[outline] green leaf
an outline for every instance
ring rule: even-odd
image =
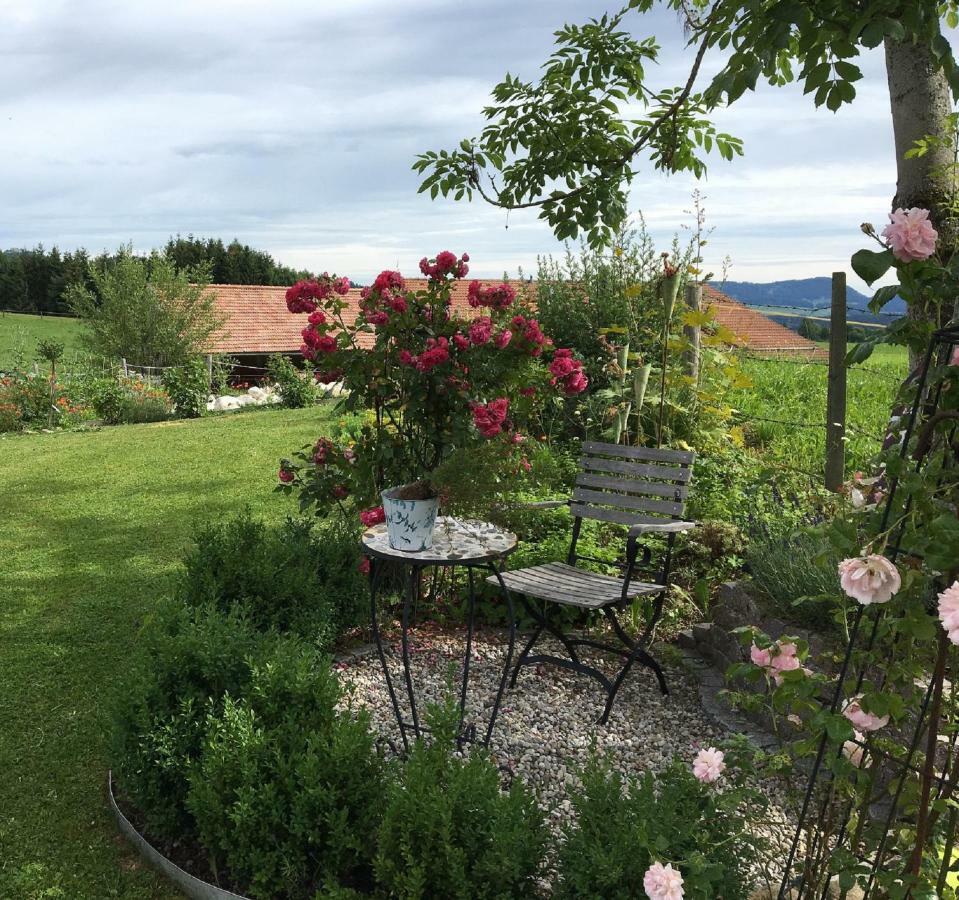
[[[892,265],[894,261],[893,253],[889,250],[881,251],[874,251],[863,249],[852,255],[851,263],[854,270],[867,284],[871,284],[884,275]]]
[[[901,288],[900,284],[896,284],[882,287],[877,290],[868,304],[870,310],[876,313],[880,312],[883,307],[897,296]]]

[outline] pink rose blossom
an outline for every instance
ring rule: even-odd
[[[483,345],[490,341],[492,334],[492,320],[488,317],[479,317],[470,324],[468,331],[470,340],[474,345]]]
[[[844,742],[842,751],[845,756],[852,764],[858,768],[862,767],[865,754],[865,749],[861,745],[864,740],[864,735],[858,731],[854,731],[854,740],[848,740]]]
[[[935,252],[938,233],[929,220],[929,211],[925,209],[913,208],[906,210],[899,208],[889,215],[890,224],[885,227],[882,233],[895,257],[904,262],[916,261],[928,259]]]
[[[500,398],[484,405],[476,403],[472,405],[474,424],[483,436],[489,438],[494,437],[502,431],[506,419],[508,408],[508,398]]]
[[[763,668],[768,668],[771,663],[771,650],[768,648],[763,649],[753,643],[750,650],[750,657],[753,664]]]
[[[959,579],[948,588],[938,594],[938,611],[940,620],[952,643],[959,644]]]
[[[504,329],[497,334],[494,340],[495,346],[499,349],[504,349],[510,342],[512,338],[512,332]]]
[[[341,277],[333,280],[333,290],[340,295],[346,295],[350,289],[350,282],[348,277]]]
[[[285,468],[281,467],[278,473],[278,477],[280,482],[288,484],[295,480],[295,473]]]
[[[953,347],[953,350],[949,362],[949,366],[959,366],[959,346]]]
[[[842,588],[846,594],[863,605],[886,602],[897,593],[901,585],[901,578],[895,565],[883,556],[874,554],[859,558],[852,558],[841,561],[838,568]]]
[[[656,861],[649,868],[644,876],[643,886],[649,900],[683,900],[684,895],[683,886],[683,879],[679,871],[673,869],[671,864],[663,865]]]
[[[575,396],[585,391],[588,386],[588,379],[581,369],[574,372],[563,381],[563,387],[564,393],[568,396]]]
[[[711,747],[707,749],[700,750],[693,763],[693,773],[700,782],[709,784],[718,781],[726,767],[723,752]]]
[[[882,717],[869,713],[862,709],[859,697],[854,697],[848,701],[843,710],[843,714],[853,725],[858,731],[867,732],[877,731],[889,723],[889,715]]]

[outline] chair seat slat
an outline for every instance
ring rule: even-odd
[[[573,493],[573,501],[593,505],[616,507],[660,514],[667,516],[681,516],[685,505],[680,502],[664,500],[618,493],[598,491],[577,487]]]
[[[581,468],[592,471],[614,473],[632,476],[638,478],[650,478],[682,484],[689,483],[691,476],[691,469],[682,467],[671,467],[653,464],[637,463],[626,460],[605,459],[596,457],[583,456],[580,461]]]
[[[503,573],[503,577],[508,589],[534,597],[564,604],[586,608],[600,608],[620,601],[622,597],[622,583],[619,579],[580,569],[561,563],[551,563]],[[661,585],[637,581],[630,583],[628,598],[646,593],[657,593],[663,589]],[[497,583],[495,575],[487,579],[493,584]]]
[[[627,493],[652,495],[669,498],[676,500],[684,500],[688,493],[688,487],[684,485],[677,485],[660,482],[653,482],[625,477],[587,473],[580,473],[576,479],[576,486],[610,489]]]
[[[589,441],[584,441],[581,446],[584,452],[591,455],[603,455],[620,458],[624,458],[655,462],[668,462],[686,465],[691,465],[695,459],[695,451],[685,451],[670,449],[638,447]]]

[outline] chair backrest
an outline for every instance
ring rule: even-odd
[[[583,453],[570,507],[571,514],[577,518],[586,518],[629,526],[682,518],[696,452],[638,447],[595,442],[583,442]]]

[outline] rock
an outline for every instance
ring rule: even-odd
[[[720,586],[717,602],[713,608],[713,621],[719,627],[728,632],[740,627],[758,624],[760,617],[760,612],[749,592],[743,584],[738,582],[726,582]]]

